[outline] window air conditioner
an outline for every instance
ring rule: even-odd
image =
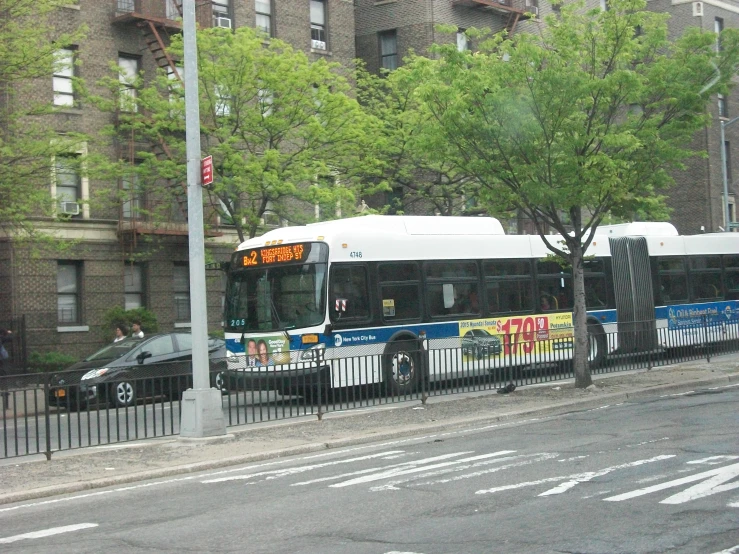
[[[702,16],[704,15],[703,10],[703,2],[693,2],[692,6],[693,8],[693,16]]]
[[[64,201],[60,203],[60,210],[62,214],[69,215],[79,215],[80,211],[80,207],[78,203],[70,201]]]
[[[531,13],[536,17],[538,18],[539,14],[539,10],[537,6],[527,5],[525,8],[525,12],[530,13]]]
[[[326,42],[318,40],[313,39],[312,41],[311,39],[311,47],[314,49],[322,50],[326,50]]]
[[[216,20],[216,27],[229,28],[229,30],[232,26],[232,22],[230,18],[226,17],[217,17]]]

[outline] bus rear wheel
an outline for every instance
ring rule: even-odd
[[[606,336],[600,324],[588,324],[588,361],[591,368],[601,367],[605,361],[606,351]]]
[[[418,344],[414,341],[406,340],[391,342],[387,347],[384,357],[384,376],[387,393],[396,396],[411,394],[417,390],[421,377],[421,370]]]

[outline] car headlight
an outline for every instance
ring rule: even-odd
[[[97,369],[89,371],[85,374],[82,376],[81,380],[91,379],[94,378],[99,377],[105,374],[109,371],[109,368],[100,368],[102,369]]]
[[[325,350],[325,344],[317,344],[301,352],[300,359],[302,361],[315,361],[323,359],[323,355]]]

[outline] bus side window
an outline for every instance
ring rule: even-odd
[[[368,319],[369,313],[368,290],[366,268],[362,266],[348,266],[344,267],[335,267],[332,272],[331,280],[330,307],[331,321],[347,320],[348,319],[355,320]],[[337,301],[340,309],[336,310]]]

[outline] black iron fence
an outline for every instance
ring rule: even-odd
[[[429,342],[423,337],[361,347],[316,349],[308,352],[300,363],[259,366],[259,361],[240,356],[211,360],[211,385],[222,390],[224,413],[230,426],[312,415],[319,417],[328,412],[416,400],[423,402],[429,397],[572,379],[572,338],[565,329],[558,337],[545,338],[524,334],[483,337],[477,340],[454,338]],[[4,458],[42,453],[50,458],[57,451],[179,434],[182,391],[192,386],[191,368],[188,360],[165,364],[141,365],[116,371],[96,370],[8,376],[0,379],[4,414],[0,424],[0,450]],[[739,351],[739,321],[714,322],[699,319],[686,322],[670,322],[669,327],[658,328],[651,350],[635,352],[622,351],[617,334],[593,332],[588,339],[592,374],[640,369],[698,359],[710,360],[714,356]]]

